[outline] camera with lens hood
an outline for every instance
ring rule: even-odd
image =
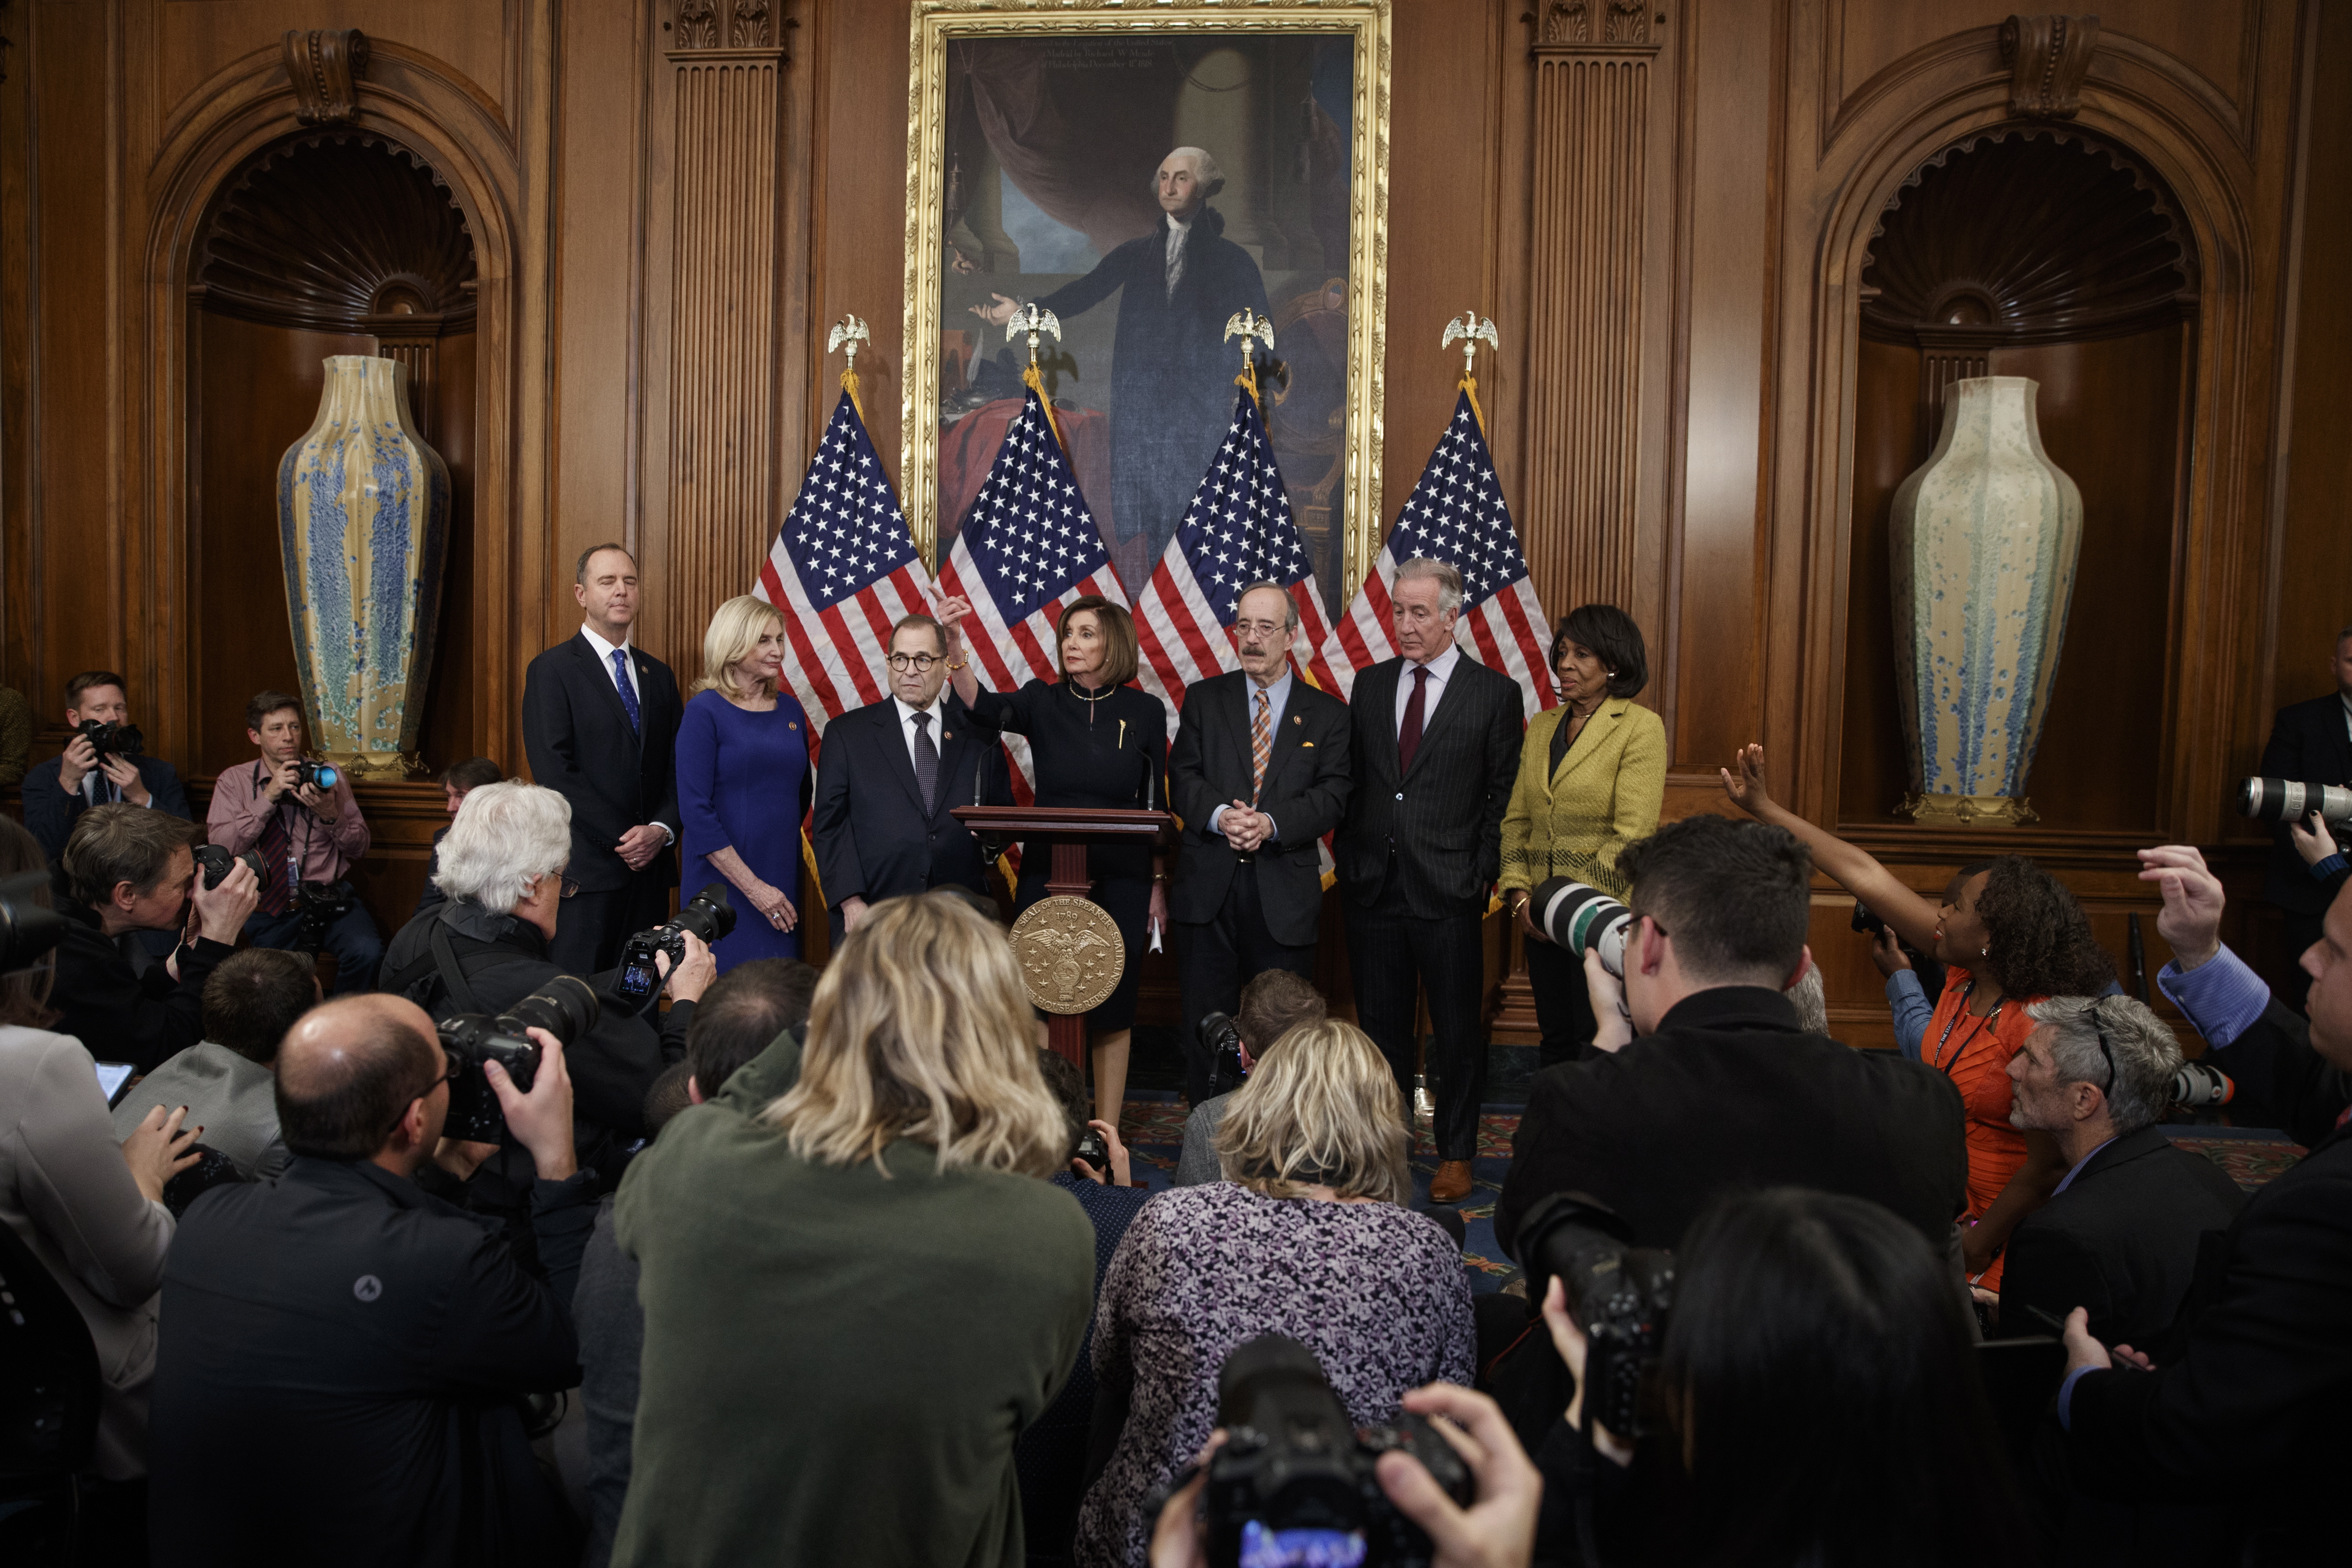
[[[1461,1457],[1428,1421],[1402,1412],[1396,1426],[1356,1429],[1311,1350],[1296,1339],[1267,1333],[1239,1346],[1226,1358],[1219,1376],[1219,1421],[1228,1439],[1209,1459],[1204,1494],[1207,1556],[1215,1568],[1366,1568],[1431,1563],[1435,1552],[1425,1532],[1394,1508],[1377,1480],[1375,1463],[1384,1451],[1402,1450],[1421,1461],[1442,1489],[1465,1508],[1474,1500],[1474,1480]]]
[[[1675,1265],[1671,1251],[1636,1246],[1630,1226],[1612,1210],[1583,1192],[1549,1194],[1533,1205],[1518,1226],[1517,1247],[1531,1304],[1544,1301],[1553,1277],[1563,1281],[1566,1306],[1589,1342],[1584,1385],[1586,1413],[1617,1437],[1630,1439],[1651,1434],[1655,1366],[1664,1336],[1674,1292]]]
[[[223,845],[207,843],[194,847],[193,854],[200,872],[204,888],[207,889],[216,889],[240,861],[251,868],[257,882],[267,879],[267,866],[256,849],[234,854]]]
[[[453,1015],[438,1020],[436,1032],[454,1068],[445,1132],[449,1137],[478,1142],[499,1142],[506,1126],[499,1100],[483,1069],[485,1063],[497,1060],[518,1089],[528,1093],[533,1085],[541,1050],[525,1031],[532,1026],[544,1029],[567,1047],[596,1026],[602,1009],[594,993],[583,980],[558,974],[539,990],[496,1015]]]
[[[101,770],[111,756],[136,757],[143,752],[143,737],[137,726],[127,723],[102,722],[95,720],[83,720],[76,726],[76,734],[89,740],[95,754],[95,765]]]
[[[1213,1011],[1203,1016],[1196,1026],[1196,1037],[1200,1047],[1210,1061],[1213,1094],[1225,1094],[1240,1087],[1248,1071],[1244,1064],[1242,1041],[1237,1021],[1228,1014]]]
[[[1633,920],[1629,909],[1612,896],[1593,887],[1565,878],[1553,878],[1538,884],[1531,892],[1528,911],[1531,924],[1558,946],[1580,958],[1587,951],[1597,952],[1609,973],[1622,980],[1624,973],[1624,951]]]
[[[331,765],[303,759],[294,761],[295,775],[294,787],[312,786],[322,792],[332,791],[341,778],[338,770]]]
[[[623,949],[619,965],[618,995],[641,1010],[655,999],[665,981],[656,960],[662,953],[668,953],[672,973],[687,955],[682,933],[690,932],[708,945],[716,943],[732,932],[738,921],[725,883],[710,882],[665,924],[628,938]]]
[[[2236,793],[2236,808],[2242,816],[2275,822],[2300,822],[2315,813],[2320,816],[2340,847],[2352,838],[2352,786],[2331,785],[2254,776],[2242,779]]]

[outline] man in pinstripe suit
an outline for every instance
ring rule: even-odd
[[[1391,592],[1393,640],[1402,656],[1365,669],[1354,684],[1351,717],[1357,784],[1335,843],[1359,1020],[1390,1060],[1410,1115],[1418,994],[1425,991],[1434,1035],[1429,1057],[1440,1167],[1430,1190],[1433,1202],[1455,1203],[1469,1194],[1487,1055],[1483,1021],[1481,921],[1499,870],[1500,830],[1519,758],[1523,705],[1517,683],[1461,653],[1454,639],[1464,595],[1461,576],[1452,565],[1419,557],[1399,566]]]

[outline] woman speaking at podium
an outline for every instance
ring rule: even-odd
[[[1035,778],[1035,804],[1042,806],[1139,809],[1163,805],[1170,717],[1162,700],[1129,684],[1140,667],[1138,637],[1128,611],[1100,596],[1086,595],[1065,606],[1055,625],[1059,682],[1034,679],[1009,695],[981,689],[959,626],[971,607],[959,596],[942,601],[940,617],[948,637],[948,667],[957,695],[978,721],[1029,739]],[[1094,844],[1087,848],[1091,899],[1115,920],[1123,939],[1126,963],[1118,985],[1105,1002],[1087,1015],[1097,1118],[1118,1126],[1142,956],[1151,931],[1167,930],[1166,870],[1159,851],[1139,844]],[[1051,861],[1050,840],[1024,841],[1014,916],[1046,897]]]

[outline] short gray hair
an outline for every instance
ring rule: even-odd
[[[1245,584],[1235,598],[1236,614],[1242,600],[1251,593],[1261,590],[1270,590],[1276,593],[1284,605],[1286,631],[1295,634],[1297,628],[1299,616],[1296,602],[1284,585],[1270,580],[1260,579]]]
[[[1171,157],[1186,156],[1192,160],[1196,178],[1202,187],[1202,194],[1204,200],[1221,194],[1226,181],[1214,157],[1204,149],[1194,146],[1180,146],[1173,149],[1160,162],[1162,167]],[[1156,194],[1159,165],[1155,167],[1148,186]]]
[[[440,847],[435,883],[447,898],[473,902],[496,912],[506,913],[530,894],[533,884],[545,877],[560,873],[572,856],[571,804],[554,790],[516,780],[478,786],[467,793]]]
[[[1396,569],[1395,581],[1401,583],[1409,580],[1427,579],[1435,581],[1440,586],[1440,607],[1442,612],[1455,612],[1461,608],[1465,598],[1463,581],[1460,572],[1449,563],[1426,557],[1415,557],[1406,561]]]
[[[1829,1032],[1824,983],[1818,963],[1808,963],[1798,980],[1784,990],[1783,994],[1795,1007],[1801,1030],[1807,1034],[1826,1036]]]
[[[2029,1018],[2051,1027],[2051,1052],[2057,1079],[2062,1085],[2085,1081],[2102,1089],[2116,1137],[2131,1134],[2157,1122],[2170,1106],[2174,1077],[2183,1059],[2175,1035],[2147,1005],[2125,994],[2095,997],[2057,996],[2027,1005]],[[2111,1084],[2105,1060],[2111,1053],[2115,1066]],[[2103,1033],[2108,1049],[2103,1054],[2100,1042]]]

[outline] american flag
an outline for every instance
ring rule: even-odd
[[[1463,576],[1465,598],[1455,639],[1483,663],[1520,683],[1527,718],[1559,701],[1548,667],[1549,625],[1531,582],[1478,418],[1466,391],[1457,400],[1456,413],[1395,522],[1378,561],[1323,650],[1345,696],[1351,693],[1354,678],[1362,668],[1394,657],[1390,590],[1399,563],[1418,556],[1452,563]]]
[[[879,675],[894,623],[907,614],[930,613],[927,580],[909,531],[851,395],[845,392],[808,467],[803,485],[759,574],[755,594],[782,608],[789,642],[782,677],[808,710],[812,731],[820,735],[827,721],[852,708],[880,700],[887,693]]]
[[[1239,668],[1231,631],[1242,590],[1255,581],[1283,584],[1298,607],[1299,623],[1292,649],[1298,667],[1327,691],[1339,684],[1321,651],[1328,636],[1310,563],[1297,530],[1255,397],[1245,389],[1238,393],[1234,420],[1135,609],[1144,668],[1141,684],[1169,702],[1171,740],[1184,690],[1192,682]]]
[[[1031,679],[1057,679],[1054,621],[1058,609],[1072,598],[1091,593],[1125,606],[1127,598],[1043,405],[1034,388],[1026,394],[1022,413],[1007,429],[991,469],[965,516],[937,586],[943,597],[965,597],[973,608],[961,628],[982,679],[990,689],[1010,693]],[[1015,765],[1014,797],[1026,805],[1034,790],[1034,773],[1025,738],[1007,734],[1004,742]]]

